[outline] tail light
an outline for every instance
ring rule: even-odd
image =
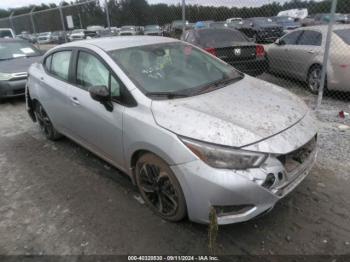
[[[263,46],[261,45],[257,45],[256,48],[256,56],[259,57],[264,57],[265,55],[265,51]]]
[[[215,48],[204,48],[204,50],[211,54],[215,56],[217,56],[217,53]]]

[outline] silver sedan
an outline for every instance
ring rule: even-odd
[[[322,26],[316,26],[300,28],[289,33],[267,48],[267,54],[269,62],[269,67],[272,72],[283,74],[307,82],[310,92],[317,93],[321,82],[321,73],[328,26],[323,24]],[[350,91],[350,25],[334,25],[332,36],[330,55],[327,71],[327,79],[326,88],[329,90]]]
[[[312,114],[301,100],[284,89],[240,73],[229,65],[208,53],[181,41],[163,37],[131,36],[89,40],[61,45],[49,51],[40,63],[33,64],[30,69],[26,92],[28,111],[33,120],[38,122],[48,139],[57,140],[63,135],[77,142],[130,176],[148,205],[156,214],[170,221],[178,221],[188,215],[189,219],[201,223],[208,223],[210,213],[216,213],[219,225],[244,221],[271,210],[277,201],[289,193],[306,177],[314,162],[316,155],[316,127]]]

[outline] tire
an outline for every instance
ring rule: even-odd
[[[52,123],[42,105],[38,102],[35,105],[35,109],[34,113],[40,128],[46,137],[48,139],[54,141],[60,139],[62,136],[54,127]]]
[[[318,94],[321,83],[321,79],[322,67],[321,65],[313,65],[309,70],[307,78],[307,85],[310,92],[314,94]],[[325,84],[325,90],[323,91],[326,91],[326,86]],[[326,80],[325,80],[326,82],[328,81]]]
[[[167,163],[157,156],[151,153],[145,153],[137,161],[135,171],[137,186],[142,197],[153,212],[164,219],[172,222],[176,222],[182,220],[186,216],[187,210],[185,199],[180,185],[178,181]]]

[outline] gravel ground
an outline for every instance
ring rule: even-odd
[[[0,105],[0,254],[201,254],[208,253],[207,227],[186,221],[179,223],[168,223],[157,217],[139,200],[137,191],[127,177],[73,142],[65,139],[55,143],[47,141],[26,114],[23,99],[11,99]],[[244,223],[220,227],[217,242],[217,254],[350,254],[350,227],[349,223],[350,209],[350,163],[350,130],[341,131],[338,126],[342,124],[350,124],[350,120],[341,120],[337,115],[340,110],[350,111],[349,98],[337,99],[333,96],[327,96],[318,112],[320,131],[320,151],[317,163],[303,183],[291,194],[277,204],[273,211],[260,218]],[[299,95],[310,104],[315,98],[302,88],[300,83],[280,79],[270,75],[263,75],[262,78],[283,85]]]

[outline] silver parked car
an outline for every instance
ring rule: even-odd
[[[269,62],[269,67],[271,71],[296,78],[302,81],[306,81],[311,92],[317,93],[321,82],[321,73],[328,25],[326,25],[301,28],[293,31],[278,40],[273,44],[267,48],[267,54]],[[331,46],[330,56],[327,71],[327,79],[326,88],[329,90],[350,91],[349,81],[350,83],[350,25],[334,25]]]
[[[64,134],[129,175],[131,179],[138,187],[142,196],[151,209],[163,218],[172,221],[180,221],[187,213],[190,220],[202,223],[208,223],[210,210],[216,210],[219,225],[245,221],[272,209],[277,201],[289,193],[305,178],[312,166],[316,156],[316,127],[312,116],[306,105],[296,96],[281,88],[241,73],[226,63],[194,46],[178,40],[160,37],[131,36],[89,40],[65,44],[51,49],[44,57],[42,61],[31,66],[26,91],[27,109],[33,120],[37,121],[48,138],[55,140]]]

